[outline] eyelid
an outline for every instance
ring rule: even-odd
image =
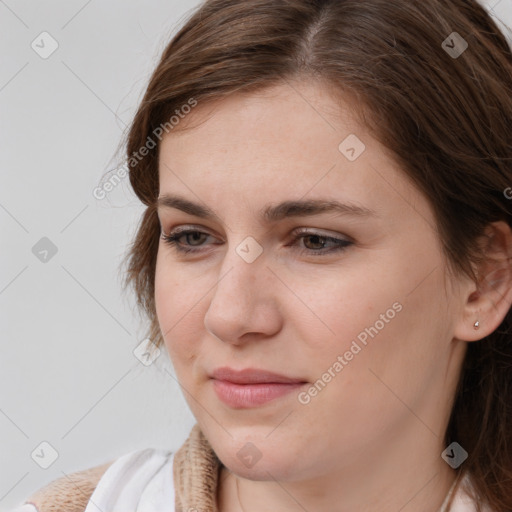
[[[176,227],[172,227],[168,229],[168,231],[163,230],[165,229],[161,225],[161,230],[163,234],[171,235],[172,234],[176,235],[182,232],[194,231],[198,231],[209,235],[217,237],[217,235],[214,235],[210,229],[203,226],[196,225],[192,224],[183,224],[185,225],[180,225]]]
[[[301,234],[316,235],[320,237],[330,238],[334,238],[347,241],[354,242],[354,240],[349,236],[345,234],[330,231],[326,231],[318,228],[301,227],[296,229],[291,232],[291,235],[295,236]]]

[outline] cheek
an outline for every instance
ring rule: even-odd
[[[440,270],[438,274],[433,274],[419,286],[416,285],[421,279],[402,280],[402,286],[395,286],[389,281],[388,293],[381,293],[380,297],[373,296],[375,301],[371,308],[367,310],[362,325],[353,325],[352,336],[346,339],[355,340],[362,350],[355,356],[346,373],[355,384],[357,389],[371,390],[378,399],[375,403],[377,407],[379,402],[388,404],[392,397],[391,389],[407,403],[413,404],[431,384],[432,380],[443,370],[440,364],[448,345],[446,341],[448,325],[449,307],[441,292]],[[358,342],[362,333],[365,343]],[[365,396],[365,400],[371,400],[370,396]]]
[[[155,306],[157,317],[164,339],[168,339],[168,332],[171,328],[173,319],[176,313],[176,309],[175,296],[172,292],[172,290],[176,290],[179,285],[173,278],[172,274],[163,267],[160,263],[159,265],[160,253],[157,258],[157,261],[155,273]]]
[[[376,279],[370,268],[366,267],[363,271],[350,271],[339,270],[339,275],[318,276],[313,281],[310,274],[306,279],[297,280],[292,284],[295,295],[302,300],[291,300],[285,312],[288,319],[294,319],[292,323],[302,331],[301,336],[311,350],[315,351],[316,356],[312,361],[321,357],[323,363],[327,360],[350,349],[352,341],[357,340],[362,348],[366,342],[369,346],[369,340],[379,338],[400,315],[401,307],[398,300],[397,282],[388,282],[382,278],[383,272],[379,268],[374,272],[380,278]]]
[[[165,345],[175,368],[189,364],[196,358],[200,336],[200,331],[203,324],[200,311],[201,305],[193,286],[187,284],[186,279],[180,279],[177,271],[158,264],[158,259],[155,274],[155,305],[157,318],[164,340]]]
[[[436,362],[436,351],[443,342],[442,330],[446,328],[447,303],[442,298],[441,267],[425,280],[425,274],[431,271],[430,267],[417,265],[407,273],[397,266],[397,256],[393,255],[388,264],[376,266],[370,262],[363,269],[347,271],[341,280],[335,278],[316,280],[317,287],[311,287],[311,280],[294,282],[294,292],[303,299],[304,304],[295,301],[292,309],[288,308],[286,314],[300,322],[294,326],[301,331],[299,337],[308,342],[303,345],[303,355],[311,364],[311,374],[319,377],[327,371],[344,373],[349,382],[357,383],[364,382],[366,386],[380,385],[370,369],[378,375],[384,375],[400,386],[406,381],[422,380],[422,375]],[[339,356],[343,356],[343,371],[339,365],[332,369]]]

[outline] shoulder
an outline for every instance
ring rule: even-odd
[[[91,496],[102,476],[114,461],[109,461],[107,463],[78,471],[57,479],[39,489],[26,500],[25,504],[33,505],[32,510],[36,510],[39,512],[49,512],[65,510],[67,512],[83,512]],[[31,511],[30,507],[20,508],[20,512],[24,510]]]
[[[470,474],[466,473],[463,477],[453,496],[453,501],[449,509],[452,512],[498,512],[492,510],[482,500],[478,495],[473,484],[473,479]]]
[[[168,511],[168,504],[173,504],[173,475],[172,471],[173,453],[164,449],[146,448],[127,453],[107,463],[67,475],[51,482],[28,498],[22,507],[10,512],[87,512],[99,510],[120,510],[140,501],[163,501]]]

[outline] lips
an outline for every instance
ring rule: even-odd
[[[299,388],[307,382],[302,379],[293,378],[271,372],[265,370],[255,369],[234,370],[227,367],[219,368],[212,372],[211,377],[213,380],[213,387],[219,399],[227,405],[234,409],[250,408],[257,407],[284,396]]]
[[[228,367],[223,367],[217,369],[212,372],[211,377],[217,380],[230,382],[237,384],[250,384],[273,383],[292,384],[305,383],[305,379],[291,378],[286,376],[260,369],[251,369],[235,370]]]

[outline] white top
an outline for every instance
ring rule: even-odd
[[[85,512],[175,512],[175,500],[173,476],[174,453],[161,449],[147,448],[130,452],[115,460],[101,477],[86,507]],[[460,485],[449,512],[476,512],[475,504]],[[32,504],[24,504],[9,512],[39,512]],[[439,512],[443,512],[450,495],[449,493]]]
[[[145,449],[132,451],[116,459],[107,469],[100,479],[88,502],[85,512],[175,512],[175,501],[173,475],[173,469],[174,453],[161,449],[147,448]],[[38,512],[37,508],[32,504],[25,503],[9,512]]]
[[[174,453],[162,449],[146,448],[147,449],[133,451],[117,459],[102,476],[90,499],[84,512],[173,512],[175,500],[173,476],[173,469]]]

